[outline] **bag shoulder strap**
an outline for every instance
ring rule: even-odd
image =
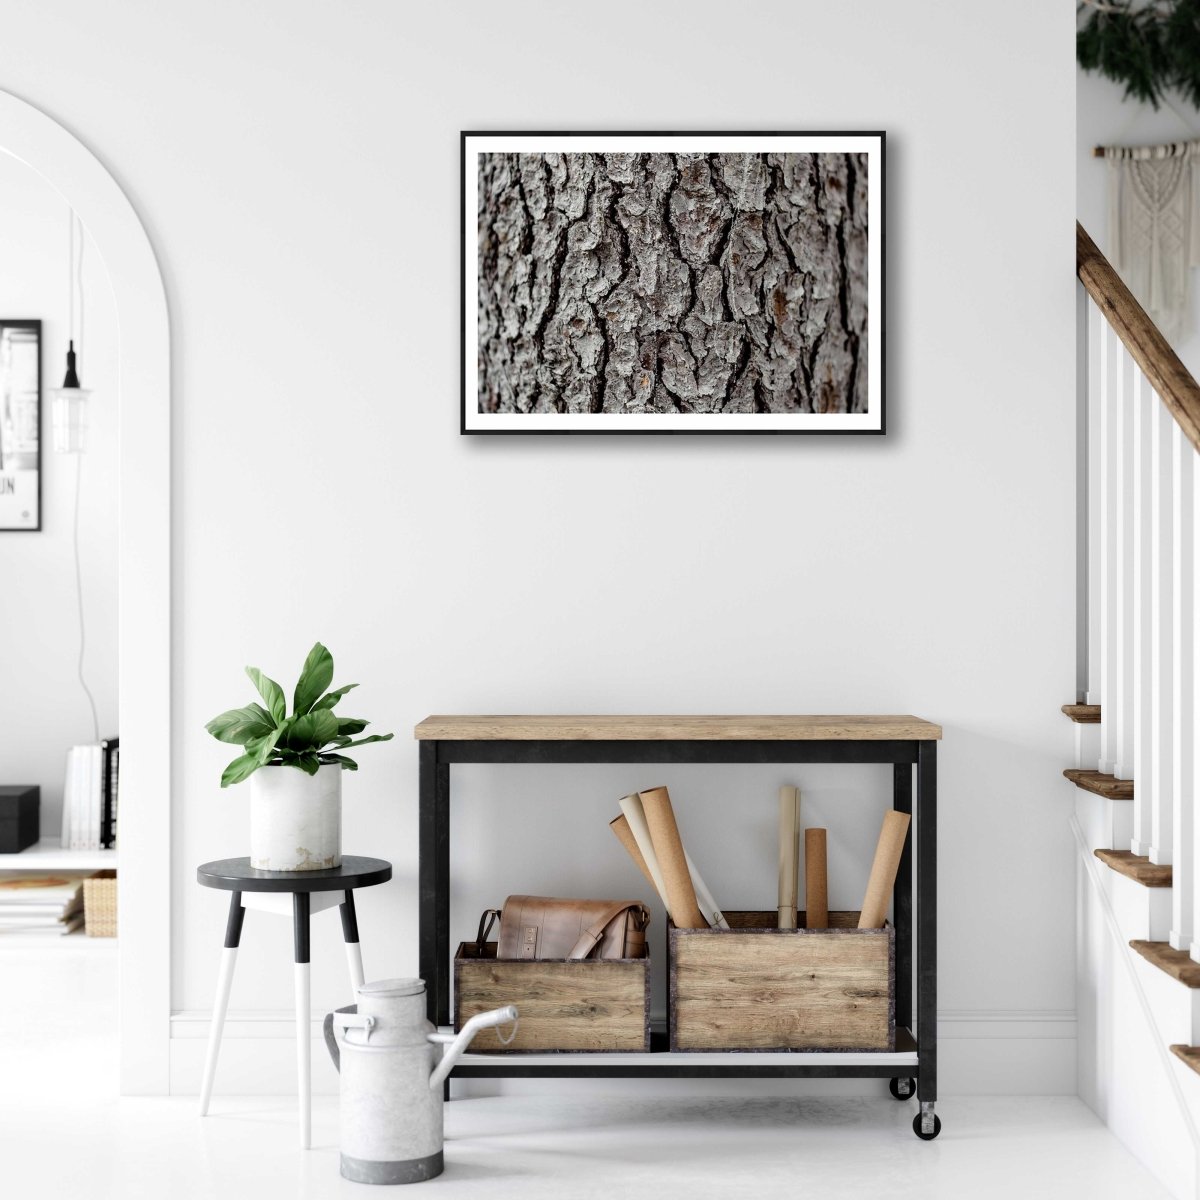
[[[500,917],[501,913],[499,909],[485,909],[481,916],[475,942],[477,955],[482,957],[487,938],[496,920]]]
[[[605,929],[612,920],[624,911],[631,909],[637,910],[642,920],[640,928],[644,928],[648,918],[648,912],[640,902],[621,901],[615,903],[581,934],[573,949],[567,957],[572,960],[585,959],[593,950],[602,937]]]

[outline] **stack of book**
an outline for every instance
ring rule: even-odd
[[[116,843],[117,815],[119,788],[119,739],[112,738],[95,745],[75,746],[69,751],[66,768],[63,805],[61,843],[63,848],[77,850],[94,850],[115,848]]]
[[[27,934],[70,934],[84,925],[83,886],[84,873],[62,872],[0,874],[0,936]]]

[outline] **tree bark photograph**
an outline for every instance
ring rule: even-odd
[[[792,151],[781,136],[778,150],[693,149],[691,138],[679,150],[638,152],[635,134],[576,149],[587,137],[561,134],[563,150],[528,150],[519,134],[512,149],[479,149],[468,162],[468,135],[464,135],[464,343],[474,322],[474,346],[464,344],[464,431],[487,428],[487,417],[506,430],[533,428],[744,430],[882,429],[882,390],[871,377],[869,347],[879,318],[869,285],[870,214],[868,149]],[[490,148],[505,135],[482,135]],[[469,296],[471,264],[473,256],[475,296]]]

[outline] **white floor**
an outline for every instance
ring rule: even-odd
[[[432,1196],[478,1200],[526,1200],[606,1197],[701,1200],[794,1195],[810,1200],[846,1200],[911,1197],[980,1200],[1021,1198],[1155,1200],[1169,1196],[1081,1102],[1072,1098],[945,1098],[937,1105],[945,1127],[937,1142],[922,1143],[910,1132],[915,1103],[853,1098],[714,1097],[707,1081],[698,1081],[691,1097],[583,1097],[558,1091],[454,1101],[446,1109],[446,1173],[425,1187]],[[110,947],[84,947],[61,954],[3,948],[0,1008],[0,1196],[48,1200],[243,1200],[310,1200],[375,1194],[338,1176],[336,1099],[319,1096],[314,1102],[314,1150],[296,1148],[295,1098],[215,1097],[210,1117],[198,1119],[195,1099],[118,1099],[112,1095],[116,1053],[112,1029],[115,959]],[[79,1020],[80,992],[90,992],[95,1025]]]
[[[911,1105],[887,1100],[808,1099],[564,1100],[549,1096],[454,1101],[447,1110],[446,1173],[428,1188],[435,1196],[504,1200],[575,1197],[724,1198],[794,1194],[812,1198],[940,1197],[955,1200],[1025,1197],[1154,1199],[1168,1196],[1075,1098],[971,1099],[943,1102],[945,1128],[936,1143],[920,1143],[910,1131]],[[338,1175],[336,1100],[320,1097],[314,1106],[314,1148],[306,1153],[295,1147],[294,1103],[289,1099],[224,1099],[210,1118],[199,1119],[192,1099],[126,1099],[104,1103],[66,1096],[56,1103],[13,1103],[18,1088],[5,1087],[0,1110],[0,1142],[4,1145],[4,1195],[47,1199],[169,1197],[173,1200],[271,1200],[370,1195]]]

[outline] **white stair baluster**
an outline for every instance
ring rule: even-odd
[[[1189,687],[1194,737],[1196,721],[1200,716],[1200,636],[1196,636],[1194,625],[1197,602],[1200,598],[1200,486],[1196,476],[1200,474],[1200,464],[1193,458],[1191,522],[1192,609],[1191,620],[1193,625],[1191,659],[1184,667],[1186,684]],[[1193,909],[1190,955],[1193,960],[1200,962],[1200,890],[1195,881],[1196,868],[1200,861],[1200,822],[1193,813],[1191,856],[1188,868],[1190,874]],[[1194,806],[1200,794],[1200,756],[1193,746],[1191,760],[1191,778],[1186,783]]]
[[[1105,321],[1102,326],[1102,340],[1099,375],[1101,398],[1100,445],[1100,642],[1101,742],[1099,771],[1112,774],[1117,754],[1116,725],[1116,628],[1118,496],[1117,409],[1119,386],[1119,358],[1122,348],[1115,332]]]
[[[1140,786],[1148,786],[1151,821],[1150,844],[1146,852],[1154,863],[1170,864],[1172,840],[1173,644],[1172,602],[1173,598],[1173,469],[1172,440],[1175,421],[1163,403],[1156,398],[1152,447],[1152,596],[1151,607],[1152,649],[1151,672],[1151,750],[1148,756],[1149,775],[1144,785],[1135,780],[1135,793]]]
[[[1151,742],[1151,695],[1153,642],[1151,634],[1152,594],[1152,447],[1156,410],[1160,403],[1140,369],[1136,375],[1132,399],[1134,412],[1133,450],[1134,454],[1133,511],[1134,568],[1133,573],[1133,679],[1134,693],[1133,716],[1133,777],[1135,781],[1133,808],[1134,830],[1143,830],[1139,840],[1148,846],[1151,831],[1149,789],[1144,785],[1148,777]]]
[[[1116,575],[1116,607],[1115,740],[1116,744],[1113,774],[1120,779],[1133,779],[1134,735],[1134,647],[1135,643],[1134,614],[1134,460],[1135,416],[1138,397],[1136,383],[1142,374],[1122,344],[1119,354],[1119,384],[1117,394],[1117,472],[1115,477],[1117,532],[1115,561]]]
[[[1194,870],[1191,851],[1194,837],[1193,782],[1194,740],[1195,733],[1192,682],[1194,641],[1193,536],[1194,447],[1177,422],[1172,419],[1172,561],[1173,571],[1172,604],[1173,665],[1172,674],[1172,761],[1173,837],[1177,850],[1173,857],[1171,946],[1178,950],[1190,950],[1192,935]]]
[[[1086,703],[1100,705],[1100,685],[1101,636],[1100,615],[1102,586],[1101,579],[1101,537],[1102,527],[1101,490],[1101,361],[1107,324],[1096,304],[1089,299],[1087,337],[1088,438],[1087,505],[1088,552],[1087,605],[1088,639],[1088,677]],[[1079,764],[1095,769],[1097,762]]]

